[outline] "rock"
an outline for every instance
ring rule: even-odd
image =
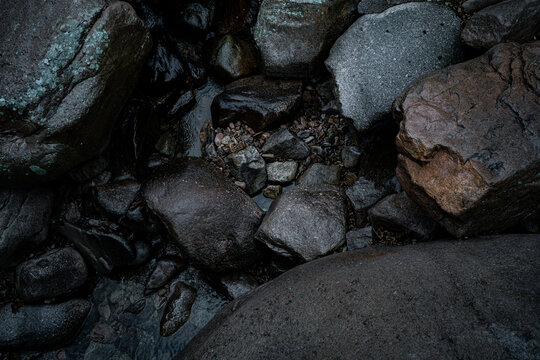
[[[366,222],[367,211],[389,192],[385,189],[380,187],[372,181],[362,177],[360,177],[352,186],[346,189],[346,194],[354,210],[357,226],[363,226]]]
[[[106,146],[116,119],[137,80],[137,75],[151,47],[151,39],[149,33],[130,5],[124,2],[115,2],[107,7],[108,2],[97,0],[78,2],[63,0],[51,2],[6,0],[0,3],[0,17],[5,20],[0,30],[0,52],[2,56],[2,67],[0,74],[0,145],[0,186],[4,186],[42,183],[57,179],[73,167],[98,155]]]
[[[328,0],[314,1],[292,0],[264,0],[261,5],[254,31],[254,38],[260,50],[263,63],[262,69],[266,75],[290,78],[308,78],[317,75],[331,45],[340,34],[349,26],[356,16],[356,0]]]
[[[226,160],[232,175],[239,181],[246,183],[246,192],[251,195],[256,193],[262,189],[266,184],[267,178],[265,162],[255,147],[249,145],[246,149],[233,153],[227,156]]]
[[[14,349],[19,348],[29,350],[27,349],[49,348],[59,346],[67,343],[75,337],[79,331],[90,309],[90,303],[86,300],[75,299],[63,303],[51,305],[25,306],[20,307],[16,313],[12,311],[12,304],[6,304],[0,308],[0,349]]]
[[[98,176],[104,172],[109,164],[109,159],[103,154],[82,164],[73,169],[69,173],[70,177],[75,181],[80,183],[84,183]]]
[[[197,296],[197,291],[193,288],[180,282],[175,287],[174,291],[167,302],[164,311],[160,326],[160,335],[163,337],[167,337],[172,335],[186,323],[189,318],[192,306]]]
[[[98,273],[105,274],[109,273],[115,268],[132,264],[137,259],[137,250],[134,245],[119,235],[104,233],[93,229],[87,230],[80,228],[66,222],[64,225],[60,226],[59,231],[65,238],[73,242],[77,249],[91,264]]]
[[[340,169],[338,166],[330,165],[326,165],[318,163],[315,163],[310,165],[298,180],[296,184],[301,185],[324,184],[339,185],[340,173]]]
[[[380,228],[400,235],[405,234],[406,238],[411,238],[419,240],[431,240],[439,229],[437,223],[419,206],[408,197],[406,193],[393,194],[388,196],[371,208],[368,213],[372,227],[378,229]]]
[[[424,76],[413,83],[395,102],[395,117],[402,119],[397,141],[399,153],[397,175],[401,184],[410,197],[423,207],[453,235],[459,237],[479,233],[500,231],[516,223],[537,210],[540,197],[538,182],[540,171],[540,110],[539,99],[540,83],[537,79],[537,65],[540,60],[540,42],[520,46],[514,43],[497,45],[484,55],[464,63]]]
[[[193,158],[185,158],[177,163],[163,167],[143,186],[143,193],[148,207],[160,218],[167,228],[169,233],[192,262],[207,269],[218,272],[238,269],[251,264],[258,258],[258,252],[253,236],[261,220],[262,212],[246,193],[237,187],[212,166],[202,160]]]
[[[380,13],[394,6],[406,3],[413,2],[421,2],[425,1],[439,3],[443,3],[443,0],[421,0],[417,1],[413,0],[360,0],[357,9],[359,14],[367,14]]]
[[[270,353],[273,360],[298,359],[400,359],[410,358],[429,359],[533,359],[538,354],[539,312],[537,301],[540,291],[538,280],[540,273],[540,237],[536,235],[504,235],[468,241],[435,242],[399,247],[372,247],[354,253],[346,252],[298,266],[222,309],[176,358],[184,360],[205,360],[219,358],[235,358],[248,360],[267,359]]]
[[[139,182],[134,180],[126,179],[115,183],[94,187],[94,193],[96,201],[108,214],[119,217],[125,216],[128,213],[130,206],[134,201],[141,186]]]
[[[16,286],[17,292],[24,302],[29,303],[37,302],[66,294],[80,287],[86,280],[88,276],[88,271],[83,258],[76,250],[67,247],[50,251],[45,254],[22,263],[17,266],[16,273]]]
[[[281,195],[282,191],[283,190],[281,185],[268,185],[264,190],[263,188],[263,193],[264,197],[271,199],[276,199]]]
[[[460,20],[449,8],[431,3],[408,3],[393,7],[380,14],[366,15],[357,20],[335,43],[326,62],[326,66],[333,76],[336,96],[340,104],[341,111],[344,116],[352,119],[356,128],[360,131],[364,131],[383,121],[390,113],[393,100],[403,91],[410,81],[425,73],[444,67],[459,60],[461,56],[460,38]]]
[[[462,8],[465,13],[473,13],[484,8],[489,6],[500,2],[504,0],[467,0],[462,4]]]
[[[276,162],[270,163],[266,165],[266,169],[268,177],[268,181],[273,182],[284,183],[288,183],[292,182],[295,178],[298,170],[298,164],[294,161],[287,161],[285,162]]]
[[[343,164],[345,168],[353,168],[357,166],[360,160],[360,158],[362,154],[361,150],[359,149],[355,146],[347,146],[345,147],[344,147],[341,153]]]
[[[540,35],[540,21],[537,20],[540,16],[540,3],[536,0],[507,0],[487,7],[473,14],[468,20],[461,34],[461,37],[464,43],[474,48],[487,49],[499,43],[509,41],[526,42],[534,39],[535,35]]]
[[[373,240],[372,235],[373,231],[371,226],[356,230],[350,231],[346,233],[346,242],[348,251],[353,251],[361,249],[366,247],[372,244]]]
[[[227,274],[221,277],[220,280],[221,286],[225,292],[228,298],[235,299],[251,291],[257,287],[258,283],[255,278],[249,275],[245,274],[236,274]]]
[[[224,92],[217,96],[212,103],[212,117],[214,126],[224,128],[230,123],[240,121],[251,127],[254,131],[259,131],[274,127],[289,120],[300,108],[301,101],[302,81],[271,80],[259,75],[238,80],[226,86]]]
[[[31,252],[33,251],[47,239],[49,223],[53,205],[54,193],[49,189],[34,189],[30,190],[18,189],[0,189],[0,268],[15,266]]]
[[[304,159],[310,155],[311,151],[308,145],[303,141],[291,133],[289,130],[282,128],[273,134],[267,139],[266,143],[262,149],[263,152],[272,154],[282,158],[298,160]]]
[[[213,17],[214,19],[215,3],[211,0],[203,0],[201,1],[197,1],[189,2],[182,10],[180,14],[181,24],[186,28],[197,33],[203,34],[208,31],[212,23]]]
[[[307,186],[298,186],[284,193],[273,203],[256,234],[256,239],[263,243],[276,253],[283,256],[308,261],[327,254],[335,250],[345,242],[346,220],[346,205],[343,193],[339,187],[326,184],[319,184]]]
[[[255,51],[251,45],[245,41],[238,38],[232,35],[225,35],[216,45],[210,63],[216,75],[227,81],[231,81],[248,76],[255,72],[257,69],[257,61]]]
[[[145,296],[153,292],[158,290],[167,284],[171,280],[179,273],[186,268],[187,264],[177,257],[165,257],[157,261],[156,266],[150,274],[146,282],[145,289]]]

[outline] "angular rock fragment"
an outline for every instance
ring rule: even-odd
[[[180,259],[176,257],[169,256],[158,260],[155,267],[152,271],[147,280],[145,286],[145,295],[146,295],[158,290],[168,283],[168,282],[188,265]]]
[[[333,165],[326,165],[318,163],[310,165],[302,175],[297,181],[298,185],[326,184],[339,185],[340,175],[340,167]]]
[[[352,186],[346,189],[346,194],[354,210],[357,226],[363,226],[366,222],[367,210],[374,205],[385,196],[389,192],[385,189],[380,187],[374,182],[361,176]]]
[[[273,154],[281,158],[299,160],[305,159],[311,152],[309,146],[303,141],[294,135],[287,129],[280,129],[270,136],[262,149],[263,152]]]
[[[251,195],[256,193],[262,189],[266,184],[267,178],[266,165],[264,160],[255,147],[250,146],[245,149],[231,154],[225,159],[228,164],[232,175],[239,181],[246,183],[246,192]]]
[[[294,161],[287,161],[285,162],[276,162],[270,163],[266,165],[268,181],[273,182],[284,183],[288,183],[292,182],[295,178],[298,170],[298,163]]]

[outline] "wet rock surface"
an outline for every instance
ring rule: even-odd
[[[369,226],[364,228],[347,232],[346,237],[347,250],[352,251],[359,250],[368,246],[373,243],[373,235],[372,237],[373,230],[371,226]]]
[[[397,173],[400,183],[411,198],[420,204],[451,233],[457,237],[488,231],[501,231],[537,210],[539,197],[538,184],[540,169],[540,132],[537,65],[540,58],[540,42],[526,45],[508,44],[498,45],[479,58],[425,76],[414,82],[397,101],[395,109],[398,118],[402,119],[397,145],[400,152]]]
[[[154,268],[150,274],[146,282],[145,287],[145,296],[153,292],[158,290],[167,284],[171,280],[180,272],[186,268],[187,264],[177,257],[169,256],[170,257],[165,257],[158,260]]]
[[[357,9],[359,14],[367,14],[380,13],[390,8],[404,3],[415,2],[422,2],[426,0],[419,1],[407,0],[360,0]],[[443,1],[437,0],[427,0],[429,2],[439,3],[443,3]]]
[[[340,169],[338,166],[326,165],[317,163],[309,166],[301,177],[297,181],[298,185],[326,184],[339,185],[340,179]]]
[[[240,78],[248,76],[255,72],[257,68],[257,60],[255,51],[249,43],[232,35],[227,35],[220,39],[215,48],[210,63],[216,75],[228,81],[236,80]]]
[[[196,298],[196,290],[189,286],[182,283],[177,283],[174,290],[165,307],[160,327],[160,332],[161,336],[166,337],[173,335],[177,331],[186,323],[189,318],[192,306]]]
[[[246,183],[246,192],[249,194],[254,194],[261,190],[266,185],[267,177],[265,162],[255,147],[250,146],[243,150],[231,154],[227,158],[232,175],[239,181]]]
[[[292,182],[295,178],[298,170],[298,163],[294,161],[288,161],[284,162],[275,162],[267,164],[266,168],[267,170],[268,180],[271,182],[284,183],[288,183]]]
[[[361,176],[351,187],[347,188],[345,192],[351,204],[354,211],[357,226],[362,226],[366,223],[367,210],[374,205],[386,195],[388,194],[388,190],[377,185],[375,182]]]
[[[263,149],[263,152],[275,155],[279,157],[284,158],[299,160],[305,159],[311,152],[309,147],[300,139],[294,135],[287,129],[280,129],[269,137]]]
[[[121,217],[127,214],[133,201],[134,201],[141,186],[141,185],[138,181],[126,179],[115,183],[95,187],[95,195],[97,203],[104,209],[104,211],[112,215]]]

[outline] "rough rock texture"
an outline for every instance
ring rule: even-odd
[[[284,193],[273,203],[271,208],[265,217],[256,235],[257,239],[279,255],[309,261],[333,251],[345,242],[346,220],[346,203],[341,189],[337,186],[325,184],[298,186]]]
[[[273,182],[284,183],[288,183],[292,182],[295,178],[298,170],[298,163],[294,161],[287,161],[285,162],[276,162],[270,163],[266,165],[268,181]]]
[[[231,359],[379,359],[522,359],[534,359],[539,352],[540,314],[537,299],[540,294],[540,237],[536,235],[505,235],[464,241],[437,242],[390,248],[370,248],[356,252],[334,255],[297,267],[223,308],[177,358],[182,360]]]
[[[12,304],[7,304],[0,308],[0,349],[12,349],[16,348],[31,349],[47,347],[48,348],[58,346],[67,343],[76,336],[83,323],[90,309],[90,301],[77,299],[68,301],[63,303],[51,305],[29,306],[20,307],[16,313],[12,311]]]
[[[153,292],[158,290],[164,286],[177,275],[180,271],[184,270],[188,266],[185,262],[180,259],[176,257],[165,257],[158,260],[155,267],[150,274],[145,284],[145,296]]]
[[[232,35],[226,35],[217,43],[211,58],[210,64],[216,74],[223,79],[227,81],[237,80],[237,79],[248,76],[257,70],[257,60],[255,51],[251,45],[245,41],[238,38]]]
[[[379,13],[384,11],[391,7],[405,3],[412,2],[419,2],[426,1],[431,2],[442,3],[445,1],[439,0],[379,0],[360,0],[357,9],[359,14],[368,14]]]
[[[459,60],[461,56],[460,37],[460,20],[450,9],[443,6],[429,3],[409,3],[393,7],[380,14],[366,15],[357,20],[335,43],[326,62],[326,66],[333,75],[336,97],[339,102],[341,111],[344,116],[351,118],[359,131],[365,131],[384,120],[391,111],[392,102],[412,80],[423,74],[446,66]]]
[[[252,264],[258,258],[258,251],[253,236],[262,218],[262,212],[249,196],[227,179],[214,167],[202,160],[193,158],[185,158],[177,163],[162,168],[144,185],[143,192],[147,205],[164,223],[169,233],[192,262],[213,271],[224,271],[236,269]]]
[[[346,242],[348,251],[353,251],[361,249],[367,246],[372,244],[373,240],[373,231],[371,226],[357,230],[353,230],[346,233]]]
[[[465,13],[472,13],[482,9],[488,6],[501,2],[503,0],[466,0],[462,5],[462,9],[463,9]]]
[[[366,222],[367,210],[374,205],[386,195],[389,194],[387,190],[379,186],[374,182],[361,176],[354,184],[345,191],[354,211],[356,220],[356,226],[363,226]]]
[[[249,194],[254,194],[261,190],[266,184],[267,178],[266,165],[264,160],[255,147],[250,146],[245,149],[234,153],[230,155],[225,159],[229,166],[231,173],[238,181],[243,181],[246,185],[246,192]]]
[[[433,220],[426,212],[425,210],[411,200],[403,191],[402,193],[389,195],[370,209],[368,213],[370,222],[373,228],[377,229],[382,228],[387,231],[401,235],[404,234],[407,238],[411,238],[419,240],[428,240],[432,239],[439,229],[438,223]]]
[[[70,292],[81,286],[86,280],[88,276],[88,271],[83,258],[77,251],[72,248],[67,247],[53,250],[45,254],[22,263],[16,268],[16,286],[17,292],[24,302],[30,303],[53,298]]]
[[[487,7],[473,14],[468,20],[462,32],[461,37],[464,43],[472,47],[482,49],[487,49],[499,43],[509,41],[525,42],[533,39],[535,35],[540,35],[540,2],[536,0],[507,0]]]
[[[53,192],[49,189],[34,189],[30,190],[16,189],[11,190],[7,189],[0,189],[0,268],[14,266],[48,238],[49,221],[53,205]]]
[[[317,74],[327,53],[330,46],[341,33],[348,27],[355,17],[357,0],[264,0],[260,8],[256,25],[254,29],[254,38],[260,50],[263,63],[262,69],[266,75],[292,78],[309,77]]]
[[[280,129],[269,137],[266,142],[266,143],[262,149],[264,153],[270,153],[282,158],[300,160],[304,159],[310,155],[311,151],[309,147],[306,143],[286,129]]]
[[[514,43],[498,45],[479,58],[432,73],[417,80],[395,101],[395,115],[401,122],[397,143],[399,153],[397,175],[401,184],[410,197],[421,205],[452,234],[459,237],[476,233],[502,230],[533,213],[540,201],[540,100],[540,77],[538,73],[540,58],[540,42],[520,46]]]
[[[256,279],[251,276],[246,274],[241,274],[236,273],[232,274],[226,274],[220,278],[220,283],[221,287],[224,291],[228,298],[235,299],[254,289],[259,285]]]
[[[302,85],[301,81],[271,80],[259,75],[238,80],[226,86],[225,91],[216,97],[212,104],[212,117],[214,126],[226,127],[231,122],[242,121],[254,130],[259,131],[273,127],[285,122],[300,109]]]
[[[166,304],[160,326],[160,336],[167,337],[172,335],[186,323],[190,316],[192,306],[196,299],[197,293],[195,289],[190,286],[180,282],[176,284],[174,291]]]
[[[137,75],[151,46],[151,39],[149,33],[130,5],[124,2],[116,2],[109,6],[106,0],[74,1],[70,0],[48,1],[32,0],[28,1],[7,0],[0,2],[0,17],[5,20],[0,29],[0,52],[2,59],[0,80],[0,186],[15,182],[19,184],[35,184],[56,179],[73,167],[97,155],[106,145],[116,118],[137,79]]]
[[[318,163],[315,163],[310,165],[298,180],[296,184],[300,185],[323,184],[339,185],[340,175],[340,167],[335,165],[326,165]]]

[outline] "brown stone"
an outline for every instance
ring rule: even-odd
[[[521,45],[510,43],[495,46],[484,55],[475,59],[425,75],[413,82],[394,104],[394,116],[401,120],[400,131],[397,137],[398,157],[397,177],[410,197],[421,205],[452,234],[459,237],[477,233],[501,231],[538,209],[540,198],[540,81],[539,77],[540,41],[531,44]]]

